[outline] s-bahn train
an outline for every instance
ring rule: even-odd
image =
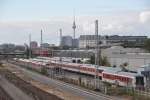
[[[50,69],[54,68],[58,68],[58,67],[64,70],[71,71],[71,72],[75,72],[83,74],[92,75],[93,77],[96,73],[102,81],[105,82],[112,84],[116,84],[120,86],[125,86],[137,88],[141,88],[143,89],[145,87],[146,81],[144,76],[140,74],[136,73],[126,72],[122,71],[122,69],[120,68],[116,68],[110,67],[100,66],[89,64],[81,64],[69,62],[61,61],[51,58],[42,58],[24,59],[18,59],[14,58],[14,60],[17,64],[27,66],[38,70],[42,70],[40,69],[45,66],[46,68]]]

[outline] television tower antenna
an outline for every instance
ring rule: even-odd
[[[73,27],[73,39],[75,39],[76,29],[75,16],[74,14],[74,19],[72,29]]]

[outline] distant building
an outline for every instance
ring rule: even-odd
[[[115,35],[111,36],[108,36],[106,37],[107,41],[107,43],[123,43],[121,44],[125,47],[143,47],[144,45],[144,43],[147,38],[147,36],[122,36]]]
[[[23,45],[15,45],[15,51],[25,51],[25,46]]]
[[[115,46],[110,48],[104,49],[101,50],[101,55],[107,57],[109,62],[112,66],[119,66],[125,63],[129,63],[128,64],[127,68],[134,70],[135,70],[141,66],[147,64],[149,64],[150,62],[150,53],[149,53],[145,50],[141,48],[124,48],[120,46]]]
[[[49,44],[49,47],[55,47],[55,44]]]
[[[50,49],[46,48],[42,48],[42,50],[40,47],[32,50],[32,55],[35,56],[52,56],[52,51]]]
[[[61,42],[61,46],[64,47],[64,46],[71,47],[72,47],[72,37],[70,36],[62,36]]]
[[[79,48],[94,48],[96,45],[96,39],[97,37],[94,35],[80,35],[79,42]],[[105,41],[105,37],[104,36],[100,36],[99,34],[98,39],[99,39],[99,44],[106,43]]]
[[[1,50],[4,52],[14,52],[15,48],[15,44],[2,44],[1,46]]]
[[[147,38],[147,36],[120,36],[116,35],[108,36],[100,36],[99,34],[98,38],[99,40],[99,44],[104,45],[111,45],[109,46],[116,44],[123,45],[121,46],[128,47],[141,47],[143,46],[145,41]],[[80,35],[79,42],[79,48],[94,48],[96,43],[95,42],[97,37],[94,35]]]
[[[31,49],[37,48],[38,47],[38,43],[35,41],[31,41],[30,44]]]
[[[72,39],[72,47],[77,48],[79,47],[79,39]]]
[[[41,46],[43,48],[49,48],[50,47],[49,43],[42,43]]]

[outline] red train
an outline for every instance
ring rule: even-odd
[[[107,82],[112,84],[116,84],[120,86],[125,86],[139,88],[144,88],[146,83],[145,78],[143,75],[135,73],[128,72],[124,72],[120,69],[122,68],[115,68],[102,66],[98,66],[90,64],[81,64],[65,62],[59,61],[55,59],[55,60],[51,58],[45,59],[39,58],[33,59],[13,59],[19,64],[21,64],[26,66],[31,67],[38,70],[42,70],[41,69],[44,65],[47,68],[54,68],[59,67],[65,70],[81,73],[89,75],[93,75],[97,74],[100,78],[102,81]]]

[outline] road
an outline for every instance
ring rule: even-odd
[[[37,73],[23,68],[19,67],[21,66],[12,65],[14,64],[9,64],[9,66],[14,67],[22,71],[23,73],[24,74],[29,77],[33,79],[49,86],[52,86],[57,88],[61,90],[62,91],[64,91],[72,94],[78,96],[82,97],[86,100],[123,100],[120,98],[116,98],[102,94],[91,91],[87,91],[86,89],[83,89],[73,85],[60,81],[52,79]]]
[[[8,94],[13,100],[33,100],[33,99],[24,93],[19,89],[15,86],[7,81],[4,77],[0,76],[0,84],[1,86]]]

